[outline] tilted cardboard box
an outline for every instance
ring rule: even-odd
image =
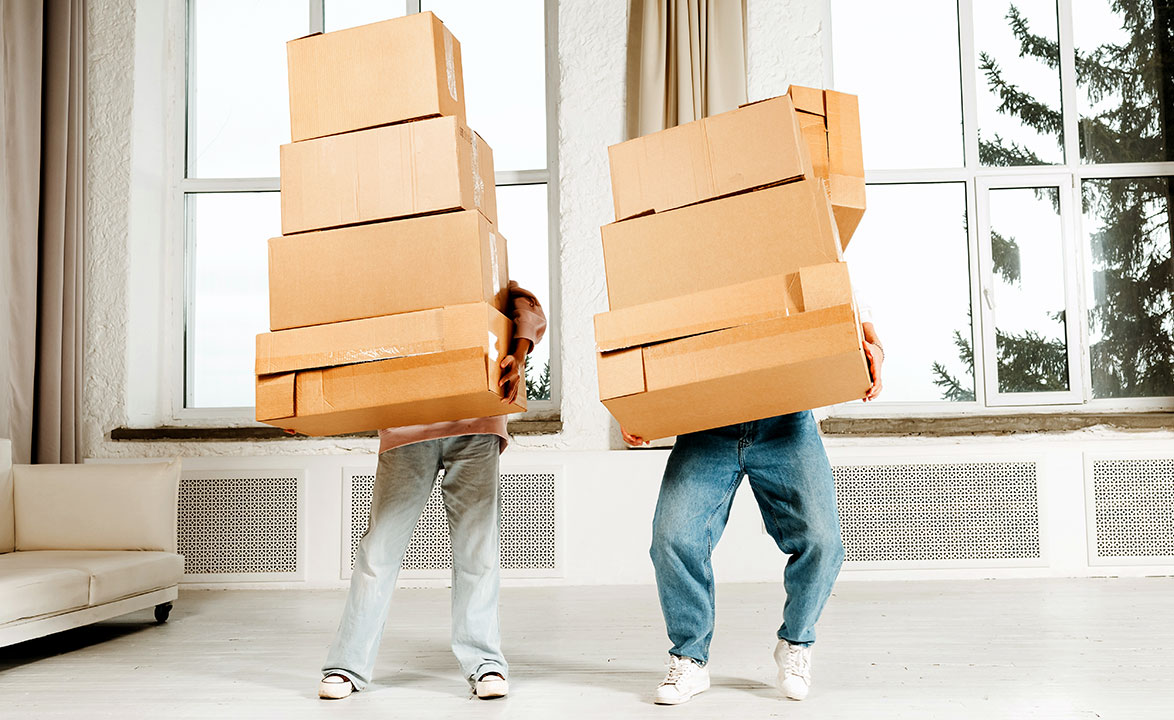
[[[601,228],[609,304],[612,311],[734,285],[756,279],[792,273],[805,266],[837,261],[842,257],[826,192],[818,180],[803,180],[610,224]]]
[[[500,359],[508,352],[512,334],[512,322],[488,304],[479,303],[409,314],[396,322],[394,342],[402,356],[334,367],[319,367],[257,377],[257,420],[308,435],[330,435],[401,426],[516,413],[527,409],[523,385],[516,403],[504,404],[498,384],[501,376]],[[344,358],[358,356],[392,338],[381,334],[390,329],[378,323],[364,323],[361,329],[351,329],[350,345],[337,345],[333,352]],[[306,342],[306,356],[291,364],[315,364],[329,359],[321,353],[324,336]]]
[[[865,211],[865,176],[863,160],[858,100],[857,96],[840,92],[791,85],[787,94],[793,100],[816,175],[826,181],[842,244],[846,248]]]
[[[388,315],[472,302],[487,302],[504,311],[508,297],[508,264],[505,240],[478,211],[462,211],[272,238],[269,242],[270,329],[277,330]]]
[[[463,124],[465,116],[460,44],[432,12],[423,12],[376,23],[297,39],[287,43],[288,77],[290,96],[291,135],[293,142],[438,115],[454,116]]]
[[[703,201],[802,177],[813,178],[814,172],[791,99],[785,96],[746,105],[738,109],[674,127],[608,147],[616,221],[650,211],[661,212]]]
[[[785,282],[793,302],[801,301],[801,311],[671,340],[598,354],[597,366],[601,400],[626,431],[649,440],[814,408],[863,397],[872,382],[863,352],[861,331],[843,262],[802,268]]]
[[[287,144],[281,147],[281,215],[283,235],[455,209],[479,210],[492,222],[497,223],[495,185],[492,150],[477,134],[451,117],[441,117]]]

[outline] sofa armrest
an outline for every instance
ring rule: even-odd
[[[168,463],[68,465],[17,465],[13,467],[15,543],[17,551],[44,550],[133,550],[176,552],[178,488],[181,462],[175,460]]]

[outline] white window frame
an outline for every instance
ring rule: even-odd
[[[1035,414],[1041,412],[1113,412],[1169,411],[1174,405],[1174,397],[1099,399],[1092,397],[1090,346],[1088,328],[1087,237],[1083,227],[1082,184],[1086,179],[1139,178],[1174,175],[1174,162],[1087,164],[1080,162],[1078,100],[1075,67],[1072,0],[1057,0],[1065,161],[1059,164],[1021,167],[983,167],[978,162],[977,68],[972,17],[976,0],[957,0],[965,166],[952,168],[875,170],[866,171],[866,185],[892,185],[961,183],[965,185],[972,317],[971,345],[974,356],[974,402],[927,401],[911,402],[885,402],[883,390],[878,402],[835,405],[829,412],[836,417],[864,417],[951,416],[981,414]],[[1067,327],[1070,379],[1070,391],[1063,393],[1001,394],[994,383],[994,338],[984,294],[993,291],[989,269],[989,235],[981,227],[988,204],[982,193],[998,187],[1030,187],[1059,186],[1065,235],[1066,317],[1079,319]],[[824,65],[826,86],[834,88],[831,0],[824,6]],[[876,332],[884,340],[883,318]]]
[[[171,383],[170,414],[172,421],[181,425],[256,425],[254,406],[205,408],[187,407],[194,371],[194,348],[189,341],[189,320],[194,310],[194,217],[189,208],[190,193],[259,192],[280,191],[279,177],[241,178],[188,178],[188,125],[193,122],[194,103],[188,103],[188,87],[194,78],[194,63],[188,63],[193,42],[195,2],[188,0],[170,0],[172,23],[171,47],[179,49],[172,53],[170,75],[175,89],[167,122],[170,141],[167,153],[168,176],[171,182],[167,212],[172,251],[170,265],[176,287],[181,289],[170,306],[171,328],[181,328],[167,338],[167,351],[173,371],[166,375],[177,380]],[[497,186],[546,184],[548,203],[548,254],[549,300],[547,304],[548,328],[544,341],[550,344],[550,400],[530,400],[528,412],[519,417],[526,420],[551,420],[560,418],[561,401],[560,284],[557,100],[558,93],[557,0],[545,0],[546,138],[547,168],[495,172]],[[325,31],[325,0],[299,0],[306,4],[310,33]],[[421,0],[404,0],[405,15],[420,12]]]

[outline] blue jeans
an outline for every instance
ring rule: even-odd
[[[801,412],[679,436],[668,460],[655,513],[651,551],[662,609],[672,647],[669,653],[706,663],[714,629],[715,601],[711,555],[727,523],[735,491],[747,475],[767,529],[781,551],[790,555],[784,574],[786,597],[778,638],[804,646],[815,641],[815,625],[830,594],[844,557],[831,468],[811,412]]]
[[[414,528],[428,500],[439,469],[446,469],[441,485],[453,551],[452,592],[452,648],[464,674],[470,682],[490,671],[506,677],[508,667],[501,650],[498,608],[500,577],[500,509],[499,468],[500,440],[497,435],[479,434],[423,441],[385,451],[379,456],[368,529],[359,543],[344,612],[322,673],[339,673],[349,678],[358,690],[370,683],[397,576]]]

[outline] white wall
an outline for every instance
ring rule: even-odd
[[[307,475],[306,579],[313,585],[338,585],[342,468],[373,462],[374,440],[305,440],[274,442],[111,442],[108,431],[123,425],[151,426],[167,421],[167,403],[159,400],[179,378],[165,338],[174,336],[174,318],[164,309],[178,290],[166,280],[178,260],[168,232],[169,201],[160,186],[169,100],[165,58],[182,48],[165,30],[176,1],[137,3],[133,0],[93,0],[89,5],[89,69],[87,326],[85,439],[88,456],[99,458],[182,456],[190,469],[305,468]],[[559,8],[559,154],[563,433],[518,439],[505,456],[506,465],[559,465],[565,469],[561,490],[565,577],[547,583],[644,583],[653,581],[647,555],[652,509],[666,451],[616,451],[613,424],[596,395],[592,316],[607,305],[598,228],[611,214],[606,146],[623,139],[626,1],[561,0]],[[871,457],[883,462],[941,457],[978,458],[1010,454],[1040,461],[1048,567],[1041,568],[937,570],[932,573],[963,576],[1167,572],[1170,568],[1090,568],[1086,567],[1082,453],[1109,450],[1144,453],[1170,449],[1171,432],[1124,433],[1097,430],[1062,435],[940,439],[828,439],[832,459]],[[826,74],[821,30],[825,14],[821,0],[749,0],[749,95],[752,100],[782,94],[791,82],[820,86]],[[783,559],[762,531],[754,503],[744,486],[715,561],[718,580],[777,580]],[[866,579],[892,575],[883,571],[857,571],[846,576]],[[898,575],[911,578],[925,572],[901,570]]]

